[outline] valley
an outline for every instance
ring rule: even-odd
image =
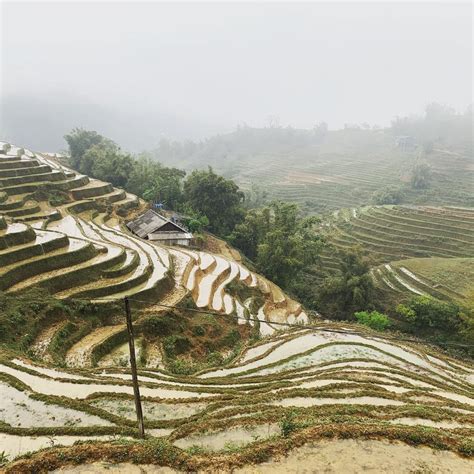
[[[156,464],[178,470],[281,472],[303,453],[313,457],[315,446],[331,450],[384,450],[417,463],[419,449],[458,472],[467,472],[469,459],[473,457],[474,403],[474,366],[416,338],[391,332],[383,333],[346,321],[331,321],[306,309],[270,280],[247,267],[238,251],[214,242],[212,252],[204,248],[168,247],[132,235],[124,224],[146,208],[146,203],[134,195],[65,167],[58,155],[34,152],[2,142],[0,160],[0,282],[2,313],[0,444],[6,473],[76,472],[75,464],[106,462],[123,465],[124,472],[133,472],[125,463]],[[329,244],[314,271],[317,279],[339,272],[337,250],[359,245],[371,257],[371,277],[378,288],[398,298],[410,293],[471,304],[473,213],[462,206],[395,206],[354,207],[338,209],[319,224]],[[128,297],[133,310],[138,373],[145,420],[146,440],[137,439],[123,300]],[[334,182],[318,177],[318,185]]]

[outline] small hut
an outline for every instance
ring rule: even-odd
[[[174,220],[168,218],[150,209],[136,219],[126,224],[129,230],[139,237],[145,239],[152,241],[157,241],[163,244],[170,245],[178,245],[189,246],[193,237],[188,231]]]

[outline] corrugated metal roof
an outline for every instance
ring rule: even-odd
[[[171,223],[176,229],[176,233],[186,233],[186,230],[174,222],[161,215],[150,209],[141,216],[133,221],[129,222],[127,226],[133,233],[142,238],[144,238],[152,233],[160,232],[158,230],[166,224]]]

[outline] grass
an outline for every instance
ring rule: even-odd
[[[464,296],[466,300],[470,305],[474,305],[474,258],[454,258],[450,259],[442,258],[430,258],[428,259],[412,259],[400,261],[395,263],[398,266],[404,266],[414,273],[427,280],[433,282],[434,285],[441,285]]]
[[[6,474],[19,474],[40,473],[56,469],[66,464],[83,464],[101,460],[115,463],[130,462],[137,464],[153,464],[171,467],[187,471],[208,470],[216,470],[225,471],[248,464],[261,463],[279,455],[284,455],[294,448],[323,439],[383,439],[398,440],[414,446],[424,445],[440,450],[451,450],[467,457],[472,457],[474,451],[472,441],[460,438],[454,434],[444,433],[438,430],[419,427],[388,426],[382,423],[363,426],[357,423],[348,423],[340,424],[335,423],[307,427],[293,432],[287,437],[275,437],[265,440],[257,441],[241,447],[235,447],[224,453],[204,453],[200,450],[193,449],[185,451],[175,447],[165,440],[160,439],[140,441],[124,440],[113,442],[89,444],[83,443],[67,448],[50,448],[12,463],[6,470]]]

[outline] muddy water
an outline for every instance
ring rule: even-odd
[[[63,382],[29,374],[25,372],[0,364],[0,371],[11,375],[17,378],[26,384],[35,392],[52,395],[65,396],[73,398],[85,398],[89,395],[97,392],[124,393],[133,394],[133,390],[131,386],[119,385],[84,384],[76,383]],[[210,394],[206,394],[168,389],[141,387],[140,391],[143,396],[169,398],[181,398],[204,397],[210,396]]]
[[[174,442],[175,445],[183,449],[195,446],[199,446],[206,450],[217,451],[225,449],[227,445],[238,446],[243,446],[258,439],[261,440],[271,436],[280,434],[280,427],[276,424],[266,424],[252,427],[232,427],[224,431],[202,434],[197,434],[180,439]]]
[[[211,302],[213,286],[217,278],[225,271],[229,268],[230,264],[228,261],[219,257],[215,257],[217,264],[215,268],[208,274],[202,278],[198,286],[198,290],[199,294],[196,302],[196,306],[200,307],[209,306]],[[201,254],[201,260],[203,255]]]
[[[97,365],[100,367],[130,367],[130,353],[129,344],[130,343],[126,342],[114,348],[111,352],[100,359]],[[135,351],[136,359],[140,361],[141,350],[143,338],[137,338],[135,342]]]
[[[194,289],[196,280],[196,273],[199,268],[198,264],[197,266],[196,264],[192,269],[190,273],[186,284],[186,288],[191,291],[192,290]]]
[[[206,404],[202,403],[178,403],[174,404],[166,403],[156,403],[144,400],[142,404],[145,420],[162,420],[186,418],[192,416],[205,409]],[[96,400],[91,401],[91,404],[116,415],[124,417],[132,420],[136,419],[135,405],[133,400],[108,399],[101,398]]]
[[[237,367],[215,371],[203,375],[205,378],[213,376],[224,376],[241,372],[258,367],[269,364],[288,357],[295,354],[303,352],[327,341],[324,335],[313,334],[309,334],[290,341],[277,348],[265,357],[254,362]]]
[[[419,425],[437,428],[446,429],[466,428],[473,429],[474,425],[470,424],[465,424],[454,421],[448,421],[450,420],[442,421],[433,421],[428,419],[418,418],[403,417],[387,421],[392,424],[401,424],[413,426]]]
[[[263,337],[272,335],[275,331],[275,330],[271,325],[266,322],[266,316],[264,310],[264,306],[262,306],[259,310],[257,314],[257,319],[259,319],[259,329],[260,333]]]
[[[433,391],[432,393],[448,399],[474,406],[474,398],[472,398],[454,393],[447,392],[443,391]]]
[[[41,374],[54,378],[59,378],[79,380],[91,380],[91,378],[78,375],[54,369],[47,368],[34,365],[18,359],[12,359],[12,362],[17,365],[28,369],[33,370]]]
[[[288,456],[258,465],[248,466],[232,471],[236,473],[243,474],[257,473],[261,474],[298,473],[352,474],[370,473],[375,474],[383,473],[410,474],[471,474],[474,469],[474,462],[447,451],[439,451],[426,447],[412,447],[399,442],[364,440],[332,440],[311,443],[290,452]]]
[[[262,344],[256,347],[248,349],[242,358],[240,362],[242,362],[243,363],[260,356],[270,349],[272,347],[280,342],[280,341],[276,340],[278,341],[267,342],[269,343]]]
[[[58,445],[69,446],[73,444],[77,441],[91,440],[98,441],[106,441],[114,438],[110,436],[27,436],[20,436],[0,433],[0,452],[4,451],[9,458],[11,460],[18,456],[27,452],[37,451],[37,450]]]
[[[256,373],[259,374],[268,374],[296,368],[315,365],[339,359],[354,358],[370,358],[375,360],[387,362],[409,370],[414,368],[405,363],[388,355],[382,353],[375,348],[369,348],[364,346],[346,344],[342,345],[335,345],[322,348],[308,355],[299,357],[278,366],[268,369],[264,369]],[[265,362],[266,358],[258,362]]]
[[[14,427],[30,428],[40,426],[46,427],[67,426],[112,426],[112,423],[95,416],[77,410],[65,408],[57,405],[47,404],[41,401],[30,398],[28,393],[20,391],[6,384],[0,384],[0,390],[1,394],[0,421],[4,422]]]
[[[300,397],[293,397],[295,398],[290,398],[279,400],[272,402],[273,405],[286,407],[290,406],[301,407],[317,406],[331,404],[343,404],[366,405],[388,406],[392,405],[396,406],[405,405],[401,401],[375,397],[364,397],[342,398],[322,398]]]
[[[214,293],[212,300],[212,309],[220,312],[223,308],[224,288],[236,277],[239,272],[238,266],[233,262],[228,262],[230,266],[230,273],[226,279],[217,287]]]
[[[201,252],[199,253],[200,261],[200,267],[203,271],[207,269],[212,265],[214,261],[214,257],[207,253]]]
[[[39,334],[34,343],[31,347],[32,352],[36,357],[40,358],[44,361],[49,362],[52,360],[51,356],[47,352],[48,348],[55,334],[64,323],[65,322],[61,321],[47,328]]]

